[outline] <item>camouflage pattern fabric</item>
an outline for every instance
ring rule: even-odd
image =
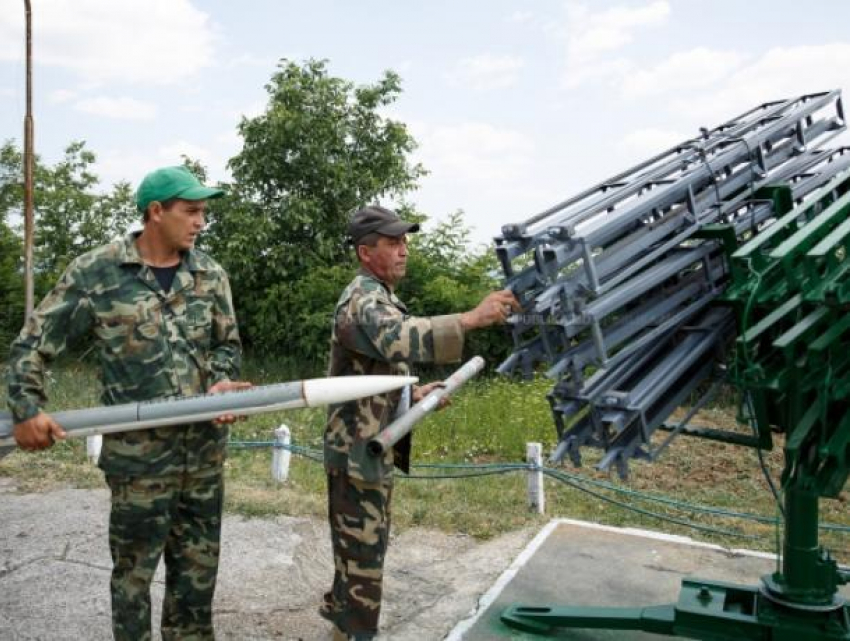
[[[240,343],[227,275],[220,266],[199,250],[186,251],[169,293],[162,291],[151,269],[143,264],[134,242],[135,234],[94,250],[73,261],[56,286],[39,305],[10,349],[8,380],[8,405],[17,423],[34,416],[46,402],[44,379],[45,366],[69,345],[93,340],[97,350],[105,405],[203,393],[220,380],[237,378],[240,362]],[[128,476],[172,474],[222,465],[228,429],[207,423],[105,435],[99,465],[107,474]]]
[[[203,393],[218,381],[238,378],[241,349],[228,279],[221,267],[199,250],[185,251],[169,292],[163,292],[151,269],[142,262],[133,234],[74,259],[56,286],[39,305],[10,349],[8,380],[9,406],[17,423],[36,415],[46,402],[44,376],[47,364],[70,345],[92,342],[97,351],[105,405]],[[162,629],[163,639],[212,639],[211,609],[218,559],[222,486],[221,476],[228,433],[227,427],[207,422],[105,435],[99,465],[105,471],[112,493],[110,543],[114,564],[112,580],[113,624],[116,639],[150,639],[150,579],[164,550],[167,580]]]
[[[113,562],[111,582],[113,630],[116,641],[142,641],[151,639],[150,585],[161,555],[165,554],[166,584],[161,623],[162,640],[198,641],[213,639],[212,608],[220,547],[220,528],[224,487],[222,473],[214,471],[183,475],[139,478],[106,477],[112,491],[109,533],[109,544]]]
[[[383,566],[389,538],[393,464],[406,471],[409,466],[409,439],[404,440],[381,459],[367,455],[366,443],[388,424],[402,395],[395,392],[330,407],[324,445],[325,468],[328,473],[328,506],[335,564],[334,583],[319,612],[354,639],[367,639],[377,633],[382,593]],[[357,375],[408,374],[412,363],[426,362],[447,363],[461,359],[463,334],[459,316],[413,317],[388,286],[362,269],[341,295],[335,311],[329,370],[329,376]]]
[[[405,375],[409,373],[411,363],[447,363],[459,361],[462,355],[463,333],[459,315],[424,317],[409,316],[406,307],[385,284],[362,269],[343,292],[336,306],[328,376],[365,375]],[[392,474],[394,462],[405,471],[409,465],[409,453],[389,450],[383,460],[368,455],[365,448],[368,441],[389,423],[400,397],[400,391],[328,407],[329,415],[324,444],[324,458],[327,471],[343,469],[353,478],[375,483]]]
[[[328,508],[334,554],[334,578],[332,590],[325,595],[324,615],[347,634],[364,636],[377,634],[382,594],[382,571],[389,540],[391,512],[392,477],[380,483],[368,483],[349,477],[345,472],[337,470],[328,475]]]

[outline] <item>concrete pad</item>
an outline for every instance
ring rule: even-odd
[[[18,494],[10,481],[0,478],[0,641],[111,640],[109,580],[112,565],[107,541],[109,498],[107,490],[64,490],[35,494]],[[329,588],[333,573],[329,531],[325,520],[282,516],[266,520],[227,515],[223,521],[222,552],[214,610],[217,640],[237,641],[282,639],[312,641],[330,639],[330,625],[316,614],[323,592]],[[533,536],[532,530],[517,531],[483,543],[470,537],[420,529],[409,529],[392,536],[385,572],[381,638],[396,641],[424,641],[442,639],[460,618],[466,615]],[[159,639],[158,624],[163,591],[163,569],[161,563],[151,588],[154,640]]]
[[[447,637],[447,641],[482,641],[496,639],[532,640],[540,638],[513,630],[502,624],[499,618],[503,610],[510,605],[563,605],[617,607],[635,607],[675,603],[678,599],[681,580],[687,576],[726,581],[745,585],[758,584],[761,576],[775,570],[775,555],[741,550],[731,550],[681,537],[641,530],[617,528],[563,519],[550,522],[518,557],[482,599],[479,610],[459,623]],[[556,638],[579,640],[666,639],[670,637],[638,632],[575,629],[557,632]],[[850,590],[845,587],[841,593],[850,597]]]

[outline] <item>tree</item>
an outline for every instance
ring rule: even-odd
[[[135,210],[132,191],[128,183],[118,183],[107,193],[98,193],[98,177],[89,169],[95,161],[95,155],[85,147],[85,142],[72,142],[66,149],[63,158],[53,166],[46,165],[37,156],[35,160],[34,183],[36,236],[35,259],[36,299],[42,297],[75,257],[124,233],[139,215]],[[20,231],[23,203],[23,154],[12,141],[6,141],[0,148],[0,305],[3,311],[0,320],[0,354],[5,353],[9,340],[20,328],[23,317],[23,273]]]
[[[51,167],[36,156],[34,178],[36,233],[35,263],[37,294],[42,296],[74,258],[124,233],[139,216],[135,209],[131,187],[125,182],[117,183],[108,193],[98,193],[99,178],[90,170],[96,159],[95,154],[87,149],[83,141],[69,143],[62,159]],[[21,216],[23,198],[22,184],[16,180],[10,180],[0,187],[0,216],[7,220]],[[20,176],[22,171],[22,154],[10,140],[0,148],[0,175]]]
[[[500,288],[496,258],[487,246],[470,249],[470,231],[463,220],[463,211],[456,211],[430,231],[411,235],[407,274],[398,287],[399,295],[417,315],[429,316],[454,313],[471,309],[488,293]],[[464,353],[468,357],[477,354],[483,356],[489,365],[498,365],[509,353],[511,344],[503,327],[492,327],[467,334]],[[418,216],[405,212],[404,218],[414,220]]]
[[[20,238],[14,234],[3,218],[0,218],[0,359],[5,355],[9,345],[20,329],[24,315],[23,251],[23,244]]]
[[[234,285],[234,296],[245,341],[297,356],[325,353],[333,303],[354,263],[344,241],[348,215],[359,207],[382,198],[399,197],[413,188],[424,170],[407,159],[416,144],[404,125],[379,114],[379,110],[393,103],[401,92],[399,76],[389,70],[373,85],[359,86],[328,74],[326,61],[310,60],[301,65],[283,59],[267,87],[268,101],[264,114],[243,119],[238,129],[243,139],[243,150],[228,163],[234,177],[226,198],[213,204],[205,245],[228,270]],[[313,328],[318,328],[320,315],[323,334],[319,350]]]

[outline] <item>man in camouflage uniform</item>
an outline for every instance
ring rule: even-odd
[[[206,199],[222,196],[222,191],[205,187],[184,167],[167,167],[148,174],[137,191],[136,202],[144,217],[144,230],[94,250],[74,260],[54,288],[39,305],[10,349],[8,384],[9,406],[16,422],[14,434],[19,446],[28,450],[46,448],[66,434],[42,408],[46,402],[43,373],[48,362],[67,347],[87,341],[96,345],[105,405],[246,388],[251,384],[237,382],[241,348],[227,275],[215,261],[192,246],[204,223]],[[223,489],[222,471],[229,424],[235,418],[227,415],[215,421],[105,435],[99,462],[111,491],[109,542],[114,566],[111,579],[113,633],[117,640],[137,641],[151,639],[150,584],[161,555],[165,557],[166,583],[161,625],[163,640],[213,639],[212,606],[218,563]]]
[[[360,265],[360,271],[343,292],[336,306],[328,375],[407,375],[411,363],[448,363],[460,360],[465,331],[504,321],[508,314],[520,306],[508,290],[489,294],[474,310],[461,314],[431,317],[412,317],[393,291],[405,274],[407,255],[407,233],[419,231],[418,224],[401,221],[395,212],[371,205],[355,213],[348,228]],[[367,442],[390,422],[397,410],[402,395],[398,392],[331,406],[324,441],[325,465],[328,477],[328,506],[335,567],[332,591],[325,594],[320,614],[334,623],[334,638],[371,639],[377,634],[381,602],[383,565],[388,543],[394,464],[407,473],[409,466],[410,438],[404,439],[379,460],[366,453]],[[440,382],[412,389],[412,402],[417,402]]]

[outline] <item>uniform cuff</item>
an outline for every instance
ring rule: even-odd
[[[461,359],[464,341],[464,334],[459,314],[448,315],[431,317],[434,346],[435,364],[441,364],[457,362]]]
[[[23,400],[14,403],[10,402],[9,406],[13,419],[15,425],[30,419],[40,413],[41,409],[38,404],[30,401]]]

